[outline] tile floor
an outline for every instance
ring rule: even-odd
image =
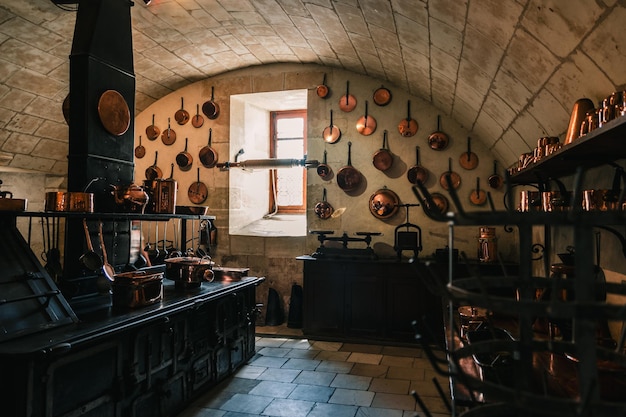
[[[438,393],[433,378],[437,379],[443,390],[448,393],[447,379],[436,374],[420,348],[413,348],[317,341],[303,338],[299,330],[282,328],[281,335],[272,334],[272,328],[257,328],[256,355],[226,380],[190,405],[179,417],[242,417],[263,416],[296,417],[409,417],[425,415],[410,393],[416,390],[433,417],[446,417],[451,416]]]

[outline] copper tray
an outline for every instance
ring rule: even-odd
[[[98,113],[101,121],[105,129],[110,133],[116,136],[119,136],[125,133],[128,129],[130,125],[130,110],[125,100],[121,94],[114,90],[106,90],[101,96],[98,103]]]

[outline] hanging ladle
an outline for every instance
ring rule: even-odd
[[[96,271],[103,267],[102,259],[93,249],[93,247],[90,236],[89,230],[86,219],[83,219],[83,226],[85,234],[87,247],[87,251],[78,260],[88,269],[92,271]]]
[[[113,266],[108,262],[108,259],[105,245],[103,235],[103,223],[101,220],[99,223],[99,241],[102,254],[103,261],[102,266],[102,270],[104,275],[109,281],[113,282],[114,280],[115,270]]]

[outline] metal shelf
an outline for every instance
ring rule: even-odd
[[[626,157],[626,117],[620,117],[610,121],[603,126],[577,139],[553,153],[513,175],[509,179],[510,183],[524,184],[542,182],[548,179],[573,174],[578,166],[586,169],[596,167]]]

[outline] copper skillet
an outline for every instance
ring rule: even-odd
[[[434,150],[441,150],[445,149],[448,145],[449,139],[448,135],[440,130],[440,114],[437,117],[437,130],[429,135],[428,140],[429,146]]]
[[[407,172],[407,178],[411,184],[415,184],[419,181],[424,184],[428,179],[429,177],[429,171],[424,167],[420,165],[419,150],[419,146],[416,146],[416,165],[412,166]]]
[[[373,96],[373,100],[376,105],[381,106],[385,106],[391,102],[392,96],[391,91],[387,88],[381,85],[382,86],[374,91]]]
[[[188,197],[191,202],[195,204],[201,204],[205,202],[208,196],[208,191],[207,187],[200,179],[200,167],[197,170],[197,181],[191,184],[188,189]]]
[[[323,132],[323,138],[325,142],[333,144],[339,140],[341,136],[341,132],[338,126],[333,125],[333,112],[331,108],[330,113],[330,125],[325,128]]]
[[[199,110],[199,104],[196,105],[197,110],[196,115],[195,114],[192,118],[192,123],[193,127],[198,128],[202,127],[204,123],[204,118],[200,115]]]
[[[356,128],[359,133],[365,136],[369,136],[376,130],[377,124],[376,120],[371,116],[368,115],[368,102],[366,99],[365,104],[365,115],[360,117],[356,124]]]
[[[189,121],[190,117],[189,113],[184,109],[184,100],[181,96],[181,108],[175,112],[175,116],[174,114],[175,119],[179,125],[183,125],[187,123]]]
[[[358,188],[362,181],[362,174],[357,169],[352,166],[351,161],[351,148],[352,142],[348,142],[348,158],[347,165],[343,167],[338,171],[337,176],[337,183],[340,188],[344,191],[352,191]]]
[[[155,125],[155,116],[153,113],[152,118],[152,124],[147,127],[146,128],[146,135],[149,140],[154,140],[158,138],[160,134],[161,133],[159,128]]]
[[[199,152],[199,157],[200,161],[204,167],[209,168],[214,168],[218,161],[218,155],[217,151],[213,148],[211,144],[212,140],[212,128],[209,128],[209,132],[208,145],[204,146]]]
[[[346,94],[339,99],[339,107],[342,111],[346,112],[350,112],[353,111],[356,106],[357,102],[356,98],[352,95],[349,92],[349,81],[346,81]]]
[[[319,177],[323,180],[325,180],[329,179],[332,174],[332,169],[327,163],[327,152],[325,149],[324,153],[323,162],[317,166],[317,173]]]
[[[487,199],[487,195],[485,191],[480,188],[480,179],[478,176],[476,179],[476,189],[471,191],[469,199],[470,199],[471,204],[479,206],[485,204],[485,203]]]
[[[388,145],[387,134],[389,133],[384,129],[382,146],[379,150],[374,153],[372,162],[373,162],[374,167],[383,172],[388,170],[392,166],[393,162],[393,155],[389,149]]]
[[[168,145],[168,146],[173,144],[176,140],[176,133],[172,128],[171,130],[170,122],[170,118],[168,118],[168,128],[162,132],[161,137],[163,144]]]
[[[212,85],[211,90],[211,98],[202,105],[202,111],[208,118],[212,120],[216,119],[219,115],[220,109],[219,105],[214,101],[214,88]]]
[[[410,109],[410,105],[411,103],[409,99],[407,102],[407,118],[400,121],[398,128],[400,134],[404,137],[412,137],[417,133],[418,129],[418,124],[415,120],[411,118]]]
[[[324,73],[323,78],[322,84],[318,85],[316,89],[316,94],[317,92],[318,97],[323,98],[323,99],[328,98],[330,91],[329,87],[326,84],[326,73]]]
[[[469,136],[467,139],[467,151],[462,154],[459,158],[459,163],[463,168],[468,170],[472,170],[476,168],[479,162],[478,157],[475,153],[471,151],[471,139]]]
[[[142,137],[140,134],[139,139],[139,145],[135,148],[134,153],[135,157],[140,159],[144,157],[146,152],[145,148],[142,144]]]
[[[150,181],[154,180],[158,178],[161,178],[163,174],[161,169],[157,166],[158,151],[155,151],[155,159],[153,165],[147,168],[145,172],[146,179]]]
[[[440,184],[445,190],[449,190],[448,182],[446,178],[449,174],[451,182],[453,188],[456,189],[460,186],[461,182],[461,178],[458,173],[452,171],[452,158],[449,158],[449,170],[440,175]]]

